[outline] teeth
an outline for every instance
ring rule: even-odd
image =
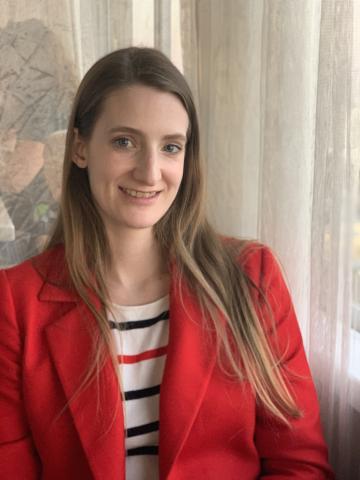
[[[157,194],[156,190],[155,192],[143,192],[130,189],[122,188],[123,191],[129,195],[133,197],[140,198],[148,198],[153,197]]]

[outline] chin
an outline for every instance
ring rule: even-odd
[[[157,222],[146,222],[148,223],[140,222],[134,222],[130,223],[130,221],[127,225],[128,228],[138,230],[144,230],[151,229],[155,226]]]
[[[160,221],[163,216],[163,215],[159,216],[158,216],[151,218],[145,220],[144,218],[132,218],[127,220],[126,225],[130,228],[141,229],[145,229],[152,228]]]

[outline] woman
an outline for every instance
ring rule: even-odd
[[[276,261],[268,249],[260,245],[221,237],[213,231],[205,217],[204,174],[200,159],[198,123],[191,92],[183,76],[162,53],[152,49],[133,47],[116,51],[99,60],[85,76],[76,95],[67,134],[60,216],[49,246],[43,254],[16,267],[1,272],[1,421],[0,465],[3,478],[84,479],[207,479],[332,479],[319,419],[319,408],[290,297]]]

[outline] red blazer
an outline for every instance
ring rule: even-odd
[[[12,480],[20,479],[69,480],[75,479],[124,480],[124,422],[121,408],[115,409],[119,391],[109,359],[100,376],[100,409],[97,403],[98,392],[95,381],[72,401],[69,408],[60,413],[79,385],[79,379],[87,367],[92,344],[85,322],[95,322],[84,305],[65,285],[63,251],[60,247],[0,273],[0,478]],[[184,298],[186,310],[182,307],[174,280],[170,292],[170,339],[160,398],[160,422],[159,463],[161,480],[247,480],[259,478],[313,480],[334,478],[327,461],[327,451],[321,431],[318,402],[304,352],[301,337],[289,295],[277,264],[268,249],[261,248],[244,260],[244,267],[254,281],[264,289],[274,310],[280,343],[288,368],[299,375],[292,383],[294,394],[303,413],[302,419],[292,421],[292,430],[280,425],[259,408],[248,384],[232,381],[224,377],[216,364],[215,349],[205,340],[200,310],[190,291],[185,288]],[[47,270],[47,280],[38,273]]]

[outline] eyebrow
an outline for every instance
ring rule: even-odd
[[[144,135],[143,132],[137,129],[131,127],[123,126],[117,126],[110,129],[109,128],[109,133],[115,133],[120,131],[125,132],[127,132],[139,135]],[[171,133],[173,134],[168,134],[163,136],[162,138],[163,140],[170,139],[175,139],[175,138],[183,141],[186,142],[187,138],[181,133]]]

